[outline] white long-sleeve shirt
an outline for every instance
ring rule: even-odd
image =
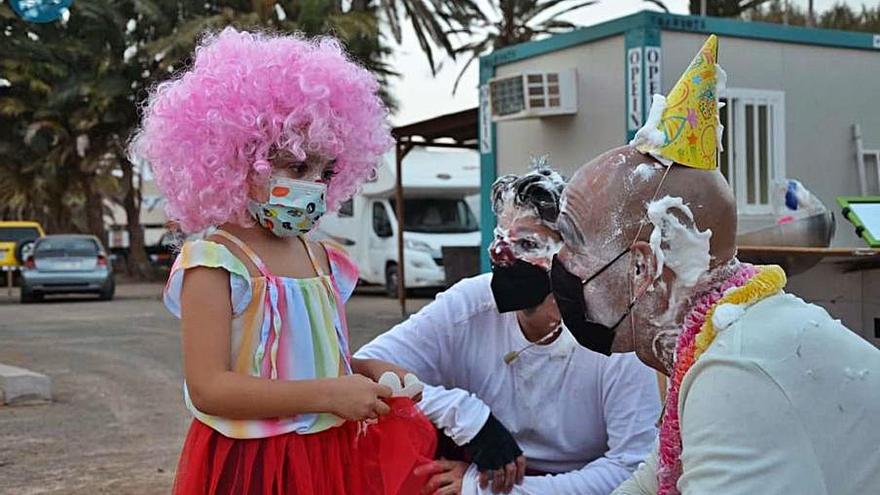
[[[683,450],[681,457],[683,472],[678,485],[682,495],[727,494],[863,495],[880,493],[880,351],[836,321],[823,309],[785,293],[765,299],[753,306],[722,332],[683,378],[678,406]],[[615,491],[615,495],[644,495],[657,493],[656,451],[625,484]]]
[[[509,365],[502,360],[506,353],[528,346],[514,313],[498,314],[490,288],[491,274],[462,280],[416,314],[360,349],[356,357],[383,359],[413,371],[428,385],[419,405],[429,418],[459,445],[467,443],[482,428],[490,410],[513,435],[526,455],[528,468],[557,475],[530,476],[512,493],[541,495],[608,494],[625,479],[647,455],[656,435],[655,423],[659,415],[659,396],[655,373],[638,361],[634,354],[606,356],[584,349],[566,330],[552,343],[530,347]],[[485,493],[478,487],[476,469],[471,468],[464,481],[463,495]]]

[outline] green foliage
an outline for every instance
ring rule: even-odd
[[[840,2],[836,4],[829,9],[819,14],[815,20],[815,26],[822,28],[876,33],[880,31],[880,2],[873,8],[863,5],[860,11],[853,10],[848,4]],[[789,3],[787,10],[783,1],[773,0],[746,15],[749,20],[776,23],[786,23],[790,25],[802,26],[810,24],[807,21],[808,14],[802,5]]]
[[[391,49],[379,30],[380,8],[387,3],[332,0],[211,0],[195,2],[184,0],[77,0],[71,6],[69,18],[48,24],[30,24],[16,17],[6,2],[0,5],[0,198],[0,218],[39,220],[50,232],[87,231],[102,235],[105,198],[122,203],[126,199],[139,198],[137,172],[124,156],[125,144],[138,122],[138,104],[146,95],[146,89],[186,66],[193,48],[203,33],[231,25],[245,29],[264,29],[283,32],[303,32],[310,35],[331,34],[340,38],[354,58],[376,74],[384,88],[395,73],[387,62]],[[130,214],[139,210],[139,205],[125,207]],[[387,102],[394,104],[388,92],[382,93]],[[400,4],[412,3],[416,0],[400,0]]]
[[[767,2],[769,0],[705,0],[706,6],[706,10],[705,14],[709,16],[726,17],[738,17],[751,10]],[[690,0],[689,7],[690,14],[698,15],[702,14],[701,10],[702,0]]]
[[[468,20],[461,19],[463,27],[462,32],[471,35],[469,41],[453,49],[454,55],[466,55],[468,59],[455,81],[453,92],[457,89],[459,83],[467,68],[483,54],[505,47],[532,40],[540,37],[569,31],[576,28],[574,24],[560,19],[561,15],[595,4],[596,0],[501,0],[491,3],[491,11],[486,12],[482,11]]]

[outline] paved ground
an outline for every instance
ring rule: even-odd
[[[177,323],[159,302],[160,285],[120,285],[114,302],[104,302],[88,299],[49,300],[37,305],[19,305],[17,295],[9,299],[4,288],[0,293],[0,362],[48,374],[53,382],[54,403],[0,408],[0,495],[59,494],[164,494],[169,492],[178,455],[189,418],[182,404],[181,389],[182,380]],[[360,293],[350,301],[348,308],[352,345],[355,349],[400,320],[397,303],[375,293]],[[428,299],[410,300],[410,312],[419,309]]]

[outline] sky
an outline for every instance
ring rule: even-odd
[[[441,56],[443,66],[436,76],[432,77],[429,65],[419,46],[414,34],[407,21],[402,44],[395,49],[393,64],[402,76],[393,80],[391,89],[399,102],[399,110],[391,118],[393,125],[402,125],[444,114],[459,111],[477,106],[478,63],[473,63],[463,78],[455,95],[452,94],[453,83],[466,59],[457,62]],[[579,25],[591,25],[645,10],[658,10],[652,4],[639,0],[600,0],[596,4],[567,15],[563,18]],[[666,4],[672,13],[687,14],[689,1],[685,0],[666,0]],[[832,6],[837,0],[814,0],[814,8],[818,13]],[[859,8],[863,2],[856,0],[846,0],[852,7]],[[807,0],[790,0],[806,8]],[[870,4],[877,0],[866,0]]]

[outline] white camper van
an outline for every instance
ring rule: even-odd
[[[403,163],[404,210],[405,288],[442,287],[445,282],[442,250],[443,246],[480,246],[480,232],[477,217],[469,204],[479,192],[479,155],[473,150],[445,150],[437,151],[415,148],[406,157]],[[397,293],[397,222],[395,206],[395,157],[393,153],[386,155],[375,180],[364,185],[362,192],[343,205],[339,212],[326,215],[321,219],[315,237],[329,237],[343,246],[359,266],[361,280],[366,283],[384,285],[390,296]]]

